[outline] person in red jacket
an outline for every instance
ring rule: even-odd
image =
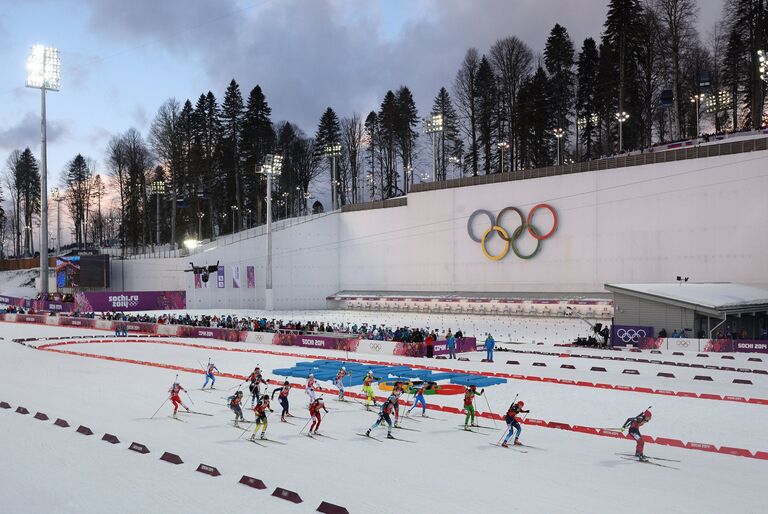
[[[312,402],[309,407],[309,411],[312,422],[309,431],[309,435],[319,435],[318,430],[322,420],[321,412],[319,411],[323,410],[328,414],[328,410],[324,404],[322,396]]]
[[[629,435],[633,437],[636,441],[636,447],[635,456],[640,460],[647,460],[643,453],[644,443],[642,436],[639,430],[639,428],[651,420],[652,414],[650,410],[645,410],[644,412],[635,417],[629,418],[627,419],[622,428],[622,432],[628,428],[629,428]]]
[[[273,412],[275,411],[270,407],[270,397],[265,394],[262,397],[260,402],[252,408],[256,419],[253,433],[249,439],[254,440],[259,429],[263,424],[263,428],[261,434],[261,440],[266,438],[265,434],[268,424],[266,411]]]
[[[174,408],[173,413],[173,417],[177,417],[177,412],[179,405],[185,408],[188,413],[190,410],[182,401],[179,395],[181,391],[187,391],[177,382],[175,382],[169,390],[170,395],[170,399],[172,403]]]

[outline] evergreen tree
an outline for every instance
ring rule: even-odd
[[[416,129],[419,121],[418,113],[413,96],[409,88],[405,86],[401,86],[396,93],[397,115],[397,126],[396,137],[402,162],[403,172],[403,194],[407,194],[413,184],[415,172],[414,173],[413,164],[415,155],[416,141],[419,135]]]
[[[183,187],[183,161],[182,136],[180,124],[180,106],[175,99],[171,98],[161,105],[150,128],[149,141],[156,156],[169,172],[169,179],[166,184],[166,194],[171,198],[170,229],[170,243],[176,243],[176,222],[177,200]]]
[[[333,167],[334,157],[329,154],[330,147],[341,143],[341,129],[338,117],[333,109],[328,107],[321,117],[315,136],[315,150],[318,157],[323,156],[327,156],[327,168],[329,175],[329,181],[332,198],[336,199],[337,205],[334,207],[338,207],[339,192],[340,190],[338,177],[334,177],[334,172],[338,173],[338,168],[340,160],[339,156],[335,157],[337,166],[335,172]]]
[[[638,102],[641,107],[639,111],[640,141],[641,146],[648,147],[652,146],[653,126],[659,101],[659,93],[664,70],[663,55],[663,49],[660,41],[662,33],[660,20],[655,9],[647,6],[643,11],[640,23],[641,29],[637,51],[638,65],[638,77],[637,88]]]
[[[585,38],[578,60],[577,69],[578,84],[576,102],[577,129],[579,136],[577,144],[583,144],[583,157],[588,160],[599,156],[599,151],[595,147],[599,121],[598,114],[599,110],[598,99],[600,86],[598,81],[599,55],[595,40],[591,38]],[[577,151],[577,160],[581,158],[581,153]]]
[[[87,223],[87,214],[89,210],[91,197],[91,181],[92,171],[85,158],[79,153],[75,158],[68,163],[66,170],[65,180],[67,187],[66,199],[68,208],[72,219],[75,231],[75,243],[78,248],[83,248],[86,244],[85,236]]]
[[[630,116],[629,121],[623,124],[624,149],[636,146],[639,107],[634,87],[637,82],[637,57],[636,52],[639,45],[640,31],[639,21],[642,11],[638,0],[610,0],[603,38],[603,55],[613,72],[611,77],[618,77],[618,81],[603,83],[607,110],[612,111],[609,126],[616,127],[617,123],[614,115],[619,112],[627,112]],[[616,100],[607,102],[611,98]]]
[[[376,199],[376,180],[378,175],[381,187],[379,191],[383,190],[383,177],[381,173],[376,174],[377,166],[382,161],[377,157],[379,154],[379,139],[378,118],[375,111],[371,111],[367,116],[364,125],[364,137],[368,148],[366,154],[366,159],[368,166],[367,181],[369,193],[369,200],[372,201]]]
[[[521,142],[520,155],[522,165],[529,168],[544,167],[552,164],[552,149],[554,145],[552,129],[553,111],[551,103],[550,83],[546,73],[540,65],[532,78],[520,90],[518,102],[522,105],[526,105],[530,107],[529,115],[520,119]]]
[[[236,207],[228,210],[235,218],[234,226],[236,230],[243,227],[242,219],[243,207],[241,184],[240,164],[242,150],[241,145],[241,138],[244,122],[244,105],[239,86],[236,81],[232,79],[225,93],[220,112],[220,120],[222,143],[221,165],[226,172],[227,180],[225,206]]]
[[[273,151],[275,145],[276,137],[271,118],[271,108],[268,104],[260,86],[256,85],[250,92],[247,102],[243,130],[244,164],[244,177],[246,205],[246,209],[256,209],[256,217],[257,223],[262,223],[263,199],[266,193],[266,185],[262,176],[254,173],[263,162],[266,155]],[[255,198],[256,204],[252,204]]]
[[[728,0],[726,7],[727,17],[726,22],[731,29],[738,32],[744,53],[745,64],[741,73],[741,82],[743,86],[744,126],[753,129],[760,129],[763,123],[765,115],[764,110],[766,90],[766,83],[760,79],[757,50],[768,50],[768,6],[764,0]]]
[[[461,128],[468,142],[468,157],[465,161],[465,166],[469,168],[473,177],[478,174],[479,163],[478,130],[477,85],[477,77],[480,60],[479,52],[474,48],[470,48],[467,52],[455,79],[454,92],[461,118]]]
[[[379,139],[382,181],[381,194],[382,199],[392,198],[397,195],[397,186],[399,175],[397,171],[397,146],[400,114],[397,100],[394,93],[390,89],[385,95],[379,110],[378,117]]]
[[[723,82],[730,94],[731,102],[730,108],[732,120],[732,130],[736,131],[742,128],[739,109],[741,92],[744,88],[743,80],[745,75],[745,71],[748,67],[748,62],[745,57],[745,47],[740,33],[737,29],[732,28],[729,34],[724,58]]]
[[[436,163],[437,175],[434,180],[446,180],[448,175],[447,172],[450,159],[460,160],[463,152],[463,144],[459,132],[458,118],[449,94],[445,87],[441,87],[433,102],[431,114],[442,116],[443,130],[437,134],[438,140],[436,146]]]
[[[567,148],[568,135],[571,123],[570,119],[574,98],[574,85],[575,79],[573,70],[574,62],[574,47],[566,28],[556,23],[551,31],[546,43],[544,54],[544,61],[548,72],[550,76],[553,112],[555,126],[563,129],[565,135],[560,143],[563,149]]]
[[[23,232],[24,248],[30,255],[34,255],[34,245],[32,235],[33,219],[35,215],[40,213],[40,173],[37,161],[28,147],[18,155],[12,177],[18,196],[17,209],[23,218],[17,224],[17,231]],[[18,256],[21,251],[17,251]]]
[[[494,147],[496,142],[496,118],[498,101],[495,80],[489,61],[483,56],[478,67],[477,77],[476,98],[478,126],[478,142],[483,160],[483,171],[486,175],[491,173],[494,168]]]

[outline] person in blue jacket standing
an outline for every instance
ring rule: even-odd
[[[455,348],[456,344],[454,336],[449,329],[447,336],[447,346],[449,354],[449,359],[456,359],[456,353]]]
[[[487,355],[487,362],[493,362],[493,354],[495,345],[495,341],[489,332],[485,341],[485,347]]]

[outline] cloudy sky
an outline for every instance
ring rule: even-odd
[[[98,172],[103,170],[104,150],[109,136],[134,126],[145,134],[157,108],[166,98],[193,99],[211,89],[220,100],[231,77],[237,80],[244,95],[256,84],[261,84],[273,109],[273,120],[292,120],[311,135],[323,110],[330,105],[341,115],[375,109],[386,91],[404,84],[412,88],[420,111],[427,111],[437,90],[444,85],[450,88],[457,68],[467,48],[474,45],[483,53],[496,39],[515,34],[540,53],[550,29],[557,22],[567,27],[578,49],[584,37],[600,35],[608,0],[0,0],[0,164],[12,149],[30,146],[39,155],[39,91],[24,88],[25,64],[31,45],[38,43],[59,47],[62,55],[62,90],[48,95],[49,177],[56,183],[66,162],[79,152],[95,160]],[[705,36],[719,17],[722,0],[700,0],[699,30]]]

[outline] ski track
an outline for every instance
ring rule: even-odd
[[[155,421],[146,419],[162,404],[176,371],[39,351],[9,342],[12,337],[44,337],[91,334],[107,338],[110,334],[92,330],[1,324],[0,358],[6,364],[0,398],[14,407],[0,412],[0,494],[9,512],[168,512],[254,509],[266,512],[312,512],[323,500],[347,507],[351,512],[388,513],[399,511],[457,513],[509,510],[510,503],[520,512],[668,512],[763,512],[768,496],[762,486],[766,461],[646,444],[648,454],[681,460],[678,471],[621,460],[613,453],[633,451],[634,442],[523,425],[522,441],[545,450],[520,453],[491,447],[503,435],[500,430],[482,436],[453,429],[464,417],[440,412],[445,421],[419,420],[419,432],[403,431],[402,436],[417,443],[373,442],[355,435],[369,427],[377,416],[354,405],[337,405],[323,421],[322,431],[339,440],[311,441],[297,433],[301,427],[281,424],[277,416],[270,417],[268,436],[287,445],[268,444],[265,449],[236,439],[239,433],[230,427],[232,416],[226,407],[205,403],[219,400],[237,381],[220,377],[217,392],[201,394],[202,375],[183,373],[179,377],[195,402],[194,409],[214,416],[186,416],[186,425],[169,420],[170,406],[164,405]],[[485,389],[494,411],[502,412],[517,392],[537,418],[589,426],[612,427],[652,404],[655,418],[642,430],[649,435],[765,450],[762,427],[768,426],[768,407],[512,380],[506,384]],[[149,344],[107,344],[70,345],[63,349],[195,368],[210,357],[223,372],[246,374],[258,363],[273,380],[272,368],[292,366],[300,358]],[[606,373],[598,375],[585,373],[584,380],[633,385],[633,379],[649,387],[726,394],[718,384]],[[428,364],[471,370],[537,374],[543,369],[528,366],[519,354],[520,366],[502,364],[513,354],[498,352],[496,364],[465,362],[432,361]],[[269,496],[277,485],[298,492],[305,501],[298,506]],[[297,388],[290,396],[293,413],[306,417],[306,394]],[[236,483],[243,473],[263,480],[268,488],[261,492]],[[765,386],[734,387],[740,396],[768,397]],[[356,358],[425,364],[426,360],[349,354]],[[217,467],[223,476],[214,478],[193,471],[200,462]],[[180,455],[185,463],[177,467],[158,460],[164,450]],[[427,397],[428,401],[459,407],[461,396]],[[153,453],[140,455],[126,449],[132,440],[146,444]],[[99,440],[104,431],[119,436],[121,445],[111,445]],[[80,423],[93,429],[90,438],[73,432]],[[339,356],[339,352],[303,351],[291,347],[290,352]],[[202,344],[232,348],[239,345],[206,339]],[[51,424],[59,416],[73,425],[65,430]],[[51,416],[45,423],[31,418],[38,410]],[[21,404],[32,413],[24,417],[12,411]],[[531,358],[561,363],[562,359],[535,355]],[[669,367],[643,364],[641,368],[668,371]],[[478,411],[488,410],[483,397],[478,398]],[[704,487],[715,475],[718,487]],[[584,366],[583,359],[571,359],[568,363]],[[635,363],[611,363],[630,368]],[[373,432],[383,438],[384,428]]]

